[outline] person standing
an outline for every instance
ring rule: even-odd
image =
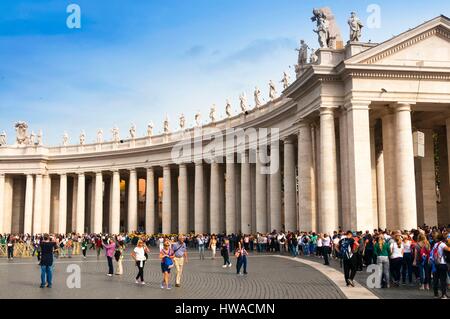
[[[116,275],[122,275],[123,273],[123,253],[125,249],[125,245],[122,239],[120,238],[118,238],[117,245],[114,256],[117,263],[117,266]]]
[[[183,270],[184,262],[188,263],[187,250],[185,239],[181,234],[178,238],[178,242],[174,243],[172,247],[174,254],[174,261],[176,272],[176,282],[175,287],[181,287],[181,282]]]
[[[97,259],[101,258],[100,257],[101,250],[103,249],[103,244],[102,240],[100,236],[97,236],[95,239],[95,246],[97,254]]]
[[[81,245],[82,254],[84,259],[86,259],[86,255],[88,247],[88,240],[85,236],[82,240]]]
[[[132,257],[135,261],[138,268],[138,273],[136,277],[136,284],[140,284],[145,285],[144,276],[144,270],[145,262],[147,258],[149,251],[148,247],[146,246],[145,245],[143,241],[139,239],[136,246],[131,254]]]
[[[51,241],[48,234],[45,234],[43,240],[40,244],[41,256],[40,264],[41,270],[41,283],[40,288],[44,288],[47,284],[48,289],[52,287],[53,262],[53,254],[55,249],[57,249],[57,246],[55,242]]]
[[[410,285],[412,285],[413,265],[413,252],[412,254],[413,243],[409,235],[405,235],[403,240],[404,250],[402,266],[402,285],[406,285],[406,279],[408,279],[409,286]]]
[[[244,247],[243,239],[239,243],[238,241],[238,246],[236,250],[235,255],[237,259],[236,269],[237,271],[237,275],[242,275],[241,273],[241,269],[243,266],[244,275],[247,275],[247,259],[248,253]]]
[[[353,233],[351,231],[347,231],[346,236],[342,239],[340,241],[338,245],[338,252],[341,256],[343,261],[344,273],[345,280],[347,287],[349,286],[356,287],[353,281],[356,274],[356,252],[358,248],[358,244],[353,237]]]
[[[107,276],[112,277],[114,273],[113,264],[113,258],[115,250],[116,244],[111,240],[113,239],[109,238],[105,240],[106,242],[107,243],[102,242],[102,246],[105,250],[105,254],[107,259],[108,265],[108,272]]]
[[[448,267],[447,262],[445,258],[446,253],[450,252],[450,247],[446,244],[446,240],[449,241],[441,232],[436,237],[436,243],[433,248],[431,254],[433,258],[434,267],[433,276],[433,286],[434,294],[435,298],[439,298],[439,288],[441,291],[440,299],[448,299],[447,293],[447,285]]]
[[[390,260],[391,268],[393,279],[393,283],[395,286],[399,286],[401,277],[400,273],[403,262],[404,247],[401,235],[396,235],[393,242],[390,245]]]
[[[8,260],[13,260],[14,251],[15,237],[13,235],[9,235],[9,236],[7,240],[7,250]]]
[[[430,290],[431,273],[431,269],[429,264],[429,260],[431,248],[431,246],[425,235],[421,233],[418,236],[417,240],[417,244],[414,249],[415,255],[414,261],[418,267],[419,271],[420,286],[420,290]]]
[[[390,247],[389,243],[385,241],[385,237],[379,234],[377,242],[374,246],[374,250],[373,252],[377,259],[377,264],[381,271],[380,273],[381,279],[380,277],[379,281],[382,285],[383,282],[383,276],[386,288],[390,288],[390,267],[389,263]]]
[[[213,234],[211,237],[209,244],[209,248],[211,249],[212,253],[212,257],[213,261],[215,259],[217,244],[217,239],[215,235]]]
[[[221,267],[226,268],[228,265],[229,269],[232,265],[230,261],[229,252],[229,240],[227,239],[225,239],[222,244],[221,251],[221,256],[222,256],[224,260],[224,265]]]
[[[324,234],[324,235],[322,238],[322,250],[324,261],[324,265],[330,265],[329,262],[329,256],[331,252],[331,239],[329,235],[328,234]]]
[[[205,239],[204,240],[203,234],[199,234],[199,236],[197,238],[198,249],[199,251],[200,260],[204,260],[204,255]]]
[[[172,288],[170,284],[169,285],[170,277],[170,272],[174,265],[173,261],[174,257],[174,254],[170,244],[169,240],[164,241],[163,249],[160,250],[161,268],[163,276],[163,280],[161,284],[161,289],[165,288],[170,290]]]

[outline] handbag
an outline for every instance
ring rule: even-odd
[[[165,266],[169,269],[173,268],[174,264],[172,259],[170,257],[166,256],[164,262]]]

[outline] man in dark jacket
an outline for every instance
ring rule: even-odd
[[[49,234],[44,234],[43,240],[40,244],[41,252],[41,259],[40,263],[41,269],[41,283],[40,288],[44,288],[47,282],[47,287],[50,288],[52,287],[52,283],[53,261],[53,255],[54,251],[57,247],[56,242],[50,240]]]

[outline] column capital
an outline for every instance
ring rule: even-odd
[[[390,106],[393,110],[395,112],[400,112],[404,111],[411,112],[411,106],[414,104],[403,102],[398,102],[391,104],[391,106]]]
[[[294,122],[294,125],[298,126],[299,128],[301,127],[310,126],[311,124],[311,120],[309,120],[304,118],[300,118]]]
[[[197,160],[194,161],[195,166],[199,166],[203,165],[203,160],[201,159]]]
[[[321,117],[323,115],[333,115],[334,117],[334,113],[337,108],[336,107],[322,106],[319,109]]]
[[[103,171],[96,171],[94,172],[96,176],[103,175]]]
[[[284,145],[285,144],[294,144],[294,137],[292,136],[288,136],[282,139]]]
[[[359,100],[348,100],[341,108],[342,112],[347,112],[353,110],[361,110],[368,111],[371,103],[371,101]]]

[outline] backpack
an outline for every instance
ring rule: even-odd
[[[350,242],[348,239],[344,239],[341,241],[342,243],[340,246],[341,258],[345,260],[348,260],[352,258],[353,254],[353,247],[350,246]]]
[[[294,246],[298,246],[298,239],[295,237],[293,237],[292,242],[293,247]]]
[[[427,249],[425,244],[424,246],[420,248],[419,255],[420,253],[420,259],[419,259],[422,263],[423,264],[427,264],[429,260],[430,256],[430,250]]]

